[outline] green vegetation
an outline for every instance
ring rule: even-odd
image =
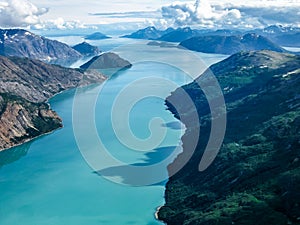
[[[211,166],[205,172],[198,172],[198,165],[206,145],[207,137],[210,130],[210,118],[206,111],[205,97],[195,82],[183,87],[195,101],[201,120],[201,136],[195,153],[187,165],[167,183],[166,203],[159,213],[159,217],[170,225],[205,225],[226,224],[251,225],[256,224],[261,225],[270,224],[268,225],[300,224],[300,92],[300,57],[265,51],[262,52],[240,53],[211,67],[223,89],[228,111],[227,116],[228,121],[225,139],[219,154]],[[167,100],[181,99],[176,91]],[[183,103],[179,103],[179,107],[190,108]],[[188,132],[183,138],[183,143],[188,139]],[[188,120],[188,113],[181,119]],[[170,109],[174,112],[171,105],[167,103]],[[191,132],[194,127],[187,127]]]

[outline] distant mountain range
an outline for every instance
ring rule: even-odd
[[[0,29],[0,55],[7,56],[12,56],[25,57],[33,59],[37,59],[46,62],[51,63],[55,63],[63,65],[69,65],[80,59],[82,56],[81,54],[66,44],[37,35],[25,30],[19,29]]]
[[[268,38],[274,42],[282,46],[291,47],[300,47],[300,28],[298,27],[286,27],[278,25],[278,26],[272,25],[274,26],[270,26],[263,29],[257,29],[253,31],[264,36]]]
[[[95,33],[88,35],[84,37],[86,40],[100,40],[104,39],[108,39],[112,38],[100,32],[95,32]]]
[[[252,51],[238,53],[213,66],[193,82],[173,92],[166,102],[169,109],[177,118],[186,123],[187,129],[182,139],[183,145],[183,153],[167,168],[171,169],[187,157],[191,151],[189,144],[194,132],[201,127],[201,133],[196,150],[191,159],[180,172],[170,178],[166,186],[165,205],[159,210],[158,217],[169,225],[195,225],[220,224],[224,225],[241,224],[250,225],[254,224],[261,225],[270,224],[283,225],[290,224],[294,225],[299,224],[300,208],[300,162],[299,158],[300,152],[300,56],[269,51]],[[209,168],[199,173],[199,163],[206,147],[211,128],[211,117],[207,98],[197,83],[201,82],[214,93],[215,87],[209,78],[211,73],[215,75],[224,93],[227,110],[227,128],[225,138],[217,157]],[[192,106],[185,101],[181,93],[187,93],[193,101],[201,121],[190,120],[195,112]],[[215,101],[220,96],[209,96],[211,102]],[[218,120],[219,115],[214,115],[214,120]]]
[[[260,35],[252,33],[250,34],[246,34],[242,36],[223,36],[219,35],[211,36],[199,36],[188,39],[180,43],[180,47],[181,46],[190,50],[208,53],[226,54],[230,55],[241,51],[262,50],[270,50],[278,52],[286,52],[286,50],[275,44],[268,39]]]
[[[169,28],[163,31],[158,30],[154,27],[148,27],[144,29],[139,30],[129,35],[121,36],[123,37],[141,39],[154,40],[158,40],[172,42],[181,42],[187,39],[198,36],[214,36],[218,35],[223,36],[231,36],[244,35],[248,33],[255,33],[263,36],[269,39],[275,43],[282,46],[293,47],[299,47],[300,45],[299,32],[300,34],[300,28],[294,27],[285,27],[278,25],[273,25],[262,29],[246,30],[228,30],[230,29],[211,30],[207,29],[203,30],[193,29],[188,27],[175,29]]]
[[[201,35],[201,32],[197,30],[194,30],[188,27],[184,28],[179,28],[170,32],[167,33],[158,38],[157,40],[171,42],[180,42],[187,39],[200,35]]]
[[[169,28],[165,30],[159,30],[157,29],[153,26],[149,27],[146,28],[142,29],[141,29],[131,34],[122,36],[121,37],[125,38],[142,39],[155,40],[166,34],[171,32],[175,29],[171,28]]]

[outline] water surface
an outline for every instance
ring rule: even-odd
[[[14,225],[18,224],[27,225],[63,225],[67,224],[78,225],[116,225],[125,224],[148,225],[157,225],[162,223],[155,220],[154,215],[156,208],[164,203],[164,184],[138,187],[120,185],[103,178],[94,171],[83,158],[76,142],[73,131],[72,114],[75,90],[71,90],[58,95],[50,100],[51,107],[63,118],[64,128],[26,144],[0,153],[0,225]],[[168,131],[162,142],[156,148],[146,152],[134,151],[127,146],[122,145],[115,134],[111,124],[111,108],[115,99],[124,87],[141,78],[154,77],[154,82],[134,86],[137,92],[146,88],[150,85],[159,86],[156,78],[162,78],[172,81],[179,86],[192,80],[187,75],[177,68],[157,62],[140,62],[133,65],[131,69],[117,73],[111,79],[101,86],[94,85],[89,87],[83,88],[76,92],[76,98],[87,101],[92,98],[97,98],[95,106],[95,123],[100,137],[111,154],[120,160],[129,164],[145,165],[154,164],[168,157],[180,143],[180,138],[182,134],[182,127],[165,108],[163,99],[155,97],[144,98],[132,108],[129,121],[133,133],[139,138],[147,138],[150,134],[148,124],[152,117],[160,117],[165,122],[160,125]],[[105,49],[109,50],[121,44],[124,40],[117,42],[113,39],[95,42],[94,43]],[[202,58],[209,64],[216,62],[227,56],[201,54]],[[106,167],[107,171],[113,176],[118,176],[125,181],[126,177],[113,167]],[[164,53],[167,58],[169,52],[162,48],[154,50]],[[161,86],[162,91],[167,97],[169,93]],[[89,136],[88,129],[84,135]],[[160,172],[166,174],[165,168]]]

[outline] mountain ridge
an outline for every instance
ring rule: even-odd
[[[260,35],[253,33],[249,33],[242,36],[224,36],[220,35],[212,36],[200,36],[191,38],[184,41],[180,43],[180,47],[181,46],[190,50],[202,52],[207,53],[227,54],[229,55],[234,54],[241,51],[260,50],[270,50],[280,52],[287,52],[286,50],[275,44],[268,39]]]
[[[219,63],[213,65],[195,81],[182,87],[194,101],[201,121],[190,121],[186,132],[182,138],[184,152],[168,167],[169,170],[190,151],[188,141],[195,128],[201,127],[201,135],[195,152],[191,159],[180,172],[170,178],[166,186],[165,199],[167,203],[159,210],[158,217],[169,225],[240,224],[249,225],[256,224],[260,225],[269,224],[299,224],[300,208],[300,197],[298,192],[300,181],[299,143],[300,131],[300,101],[299,97],[300,83],[300,57],[295,55],[268,51],[241,52],[231,56]],[[210,131],[211,121],[208,103],[204,94],[196,83],[206,81],[211,71],[215,74],[224,93],[227,109],[227,129],[223,144],[217,157],[210,167],[202,172],[198,172],[198,165],[206,145]],[[191,107],[184,102],[180,91],[176,90],[166,99],[166,104],[171,112],[182,121],[189,121],[189,115],[192,115]],[[176,103],[176,110],[171,102]],[[178,111],[184,112],[178,116]]]
[[[57,114],[53,111],[47,103],[48,99],[65,90],[81,86],[85,86],[94,83],[102,83],[106,78],[105,76],[96,71],[86,71],[79,69],[74,69],[66,68],[56,65],[50,65],[38,60],[24,58],[0,56],[0,72],[1,70],[0,82],[0,151],[27,142],[34,138],[62,127],[62,121]]]
[[[28,31],[21,29],[0,29],[0,55],[7,56],[11,56],[24,57],[33,59],[37,59],[48,63],[65,65],[69,65],[80,59],[82,56],[81,54],[66,44],[60,42],[55,40],[51,40],[46,38],[42,36],[36,35]]]

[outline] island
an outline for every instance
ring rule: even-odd
[[[88,35],[83,38],[86,40],[98,40],[108,39],[112,38],[100,32],[95,32],[95,33]]]

